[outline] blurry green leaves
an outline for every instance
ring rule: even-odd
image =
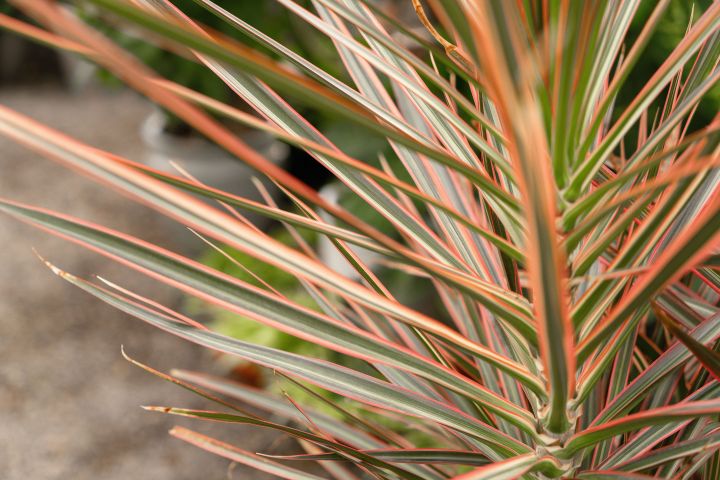
[[[618,100],[619,107],[626,106],[633,94],[639,90],[647,79],[647,73],[656,70],[685,34],[688,26],[700,16],[711,4],[713,0],[671,0],[667,12],[659,23],[656,33],[652,39],[652,48],[647,49],[646,54],[641,57],[636,67],[628,80],[628,88],[623,91]],[[715,86],[704,98],[700,103],[694,124],[699,127],[711,121],[720,107],[720,86]],[[652,6],[652,2],[642,2],[638,12],[631,25],[629,35],[629,43],[636,37],[650,13]]]
[[[225,102],[230,101],[232,97],[229,90],[217,77],[203,65],[159,47],[137,33],[117,25],[112,28],[108,27],[114,23],[109,22],[102,10],[85,6],[81,7],[80,14],[94,26],[103,32],[146,64],[151,65],[161,77],[171,78],[177,83]],[[336,64],[332,59],[332,48],[328,41],[307,41],[309,32],[304,23],[273,2],[234,2],[226,6],[230,11],[256,26],[266,33],[290,45],[303,56],[318,61],[318,57],[325,60],[319,62],[326,68],[335,68]],[[195,20],[221,34],[232,35],[236,31],[193,0],[177,0],[172,2],[181,10]],[[252,39],[245,39],[254,48],[264,50],[264,46]],[[112,75],[108,70],[103,70],[103,75]]]

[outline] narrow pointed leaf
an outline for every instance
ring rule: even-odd
[[[245,451],[232,445],[182,427],[177,426],[170,430],[170,435],[209,452],[219,455],[234,462],[251,467],[256,470],[261,471],[289,480],[321,480],[323,478],[273,461],[265,457]]]
[[[684,330],[682,326],[661,309],[656,308],[655,311],[664,326],[688,348],[716,380],[720,381],[720,354],[702,344],[696,340]]]
[[[508,415],[510,420],[528,431],[532,431],[532,421],[528,413],[500,397],[439,365],[431,368],[432,362],[353,327],[336,322],[320,314],[290,303],[269,293],[210,269],[198,263],[109,230],[96,228],[68,218],[6,202],[0,202],[0,209],[23,217],[32,223],[73,241],[77,242],[197,296],[245,315],[250,315],[257,320],[285,330],[294,335],[299,336],[347,354],[372,361],[380,352],[389,365],[400,363],[419,361],[423,366],[412,369],[419,375],[426,376],[431,370],[444,371],[450,386],[458,382],[453,388],[462,394],[472,392],[478,399],[504,417]],[[494,354],[498,360],[509,361]],[[360,343],[366,343],[366,347],[360,348]]]

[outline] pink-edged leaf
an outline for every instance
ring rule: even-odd
[[[78,169],[98,180],[111,185],[134,198],[147,204],[209,236],[213,237],[277,267],[314,282],[377,310],[371,303],[382,303],[390,316],[397,316],[398,310],[410,314],[411,310],[403,305],[376,294],[358,283],[348,279],[319,262],[290,248],[267,235],[250,229],[236,219],[219,211],[183,192],[173,188],[104,153],[98,151],[9,109],[0,106],[0,131],[51,158]],[[524,299],[479,278],[432,262],[427,262],[427,258],[378,233],[366,224],[357,225],[357,218],[346,214],[334,206],[328,207],[324,198],[314,202],[354,226],[381,244],[459,288],[467,291],[487,307],[517,328],[530,343],[536,343],[536,333],[524,310]],[[483,347],[434,320],[424,315],[425,327],[419,327],[468,349]],[[317,196],[315,192],[301,197]],[[534,391],[543,396],[541,388]],[[433,331],[428,330],[428,325],[434,325]],[[413,311],[412,316],[419,316],[418,312]]]
[[[595,425],[615,419],[628,412],[634,407],[665,377],[678,368],[691,358],[691,354],[683,344],[678,342],[672,345],[638,375],[620,392],[614,397],[596,417],[592,424]],[[713,341],[720,336],[720,314],[715,313],[706,319],[690,333],[696,340],[704,343]],[[608,361],[615,357],[605,348],[599,356],[587,369],[580,378],[581,392],[586,390],[584,384],[592,384],[605,367]]]
[[[273,461],[266,457],[255,454],[241,449],[232,445],[182,427],[177,426],[170,430],[170,435],[202,449],[233,461],[276,476],[288,480],[321,480],[324,478]]]
[[[531,454],[520,455],[510,459],[490,464],[453,478],[452,480],[512,480],[517,479],[528,473],[536,471],[555,477],[562,473],[558,460],[550,456],[540,457],[533,453]]]
[[[650,475],[611,470],[597,470],[593,471],[585,471],[572,478],[580,480],[655,480],[657,477]]]
[[[694,456],[701,453],[720,449],[720,432],[716,431],[708,435],[704,435],[700,438],[673,443],[669,445],[649,452],[617,465],[615,468],[619,470],[630,471],[639,471],[649,469],[665,463]]]
[[[402,479],[411,480],[426,480],[421,477],[404,469],[364,454],[360,451],[349,448],[341,444],[329,440],[324,437],[293,428],[258,419],[214,411],[186,409],[180,408],[153,406],[144,406],[145,410],[197,419],[227,423],[251,425],[268,428],[284,432],[301,440],[307,441],[320,447],[345,454],[370,467],[390,471]],[[221,451],[213,452],[221,455]],[[232,449],[233,447],[226,444]]]
[[[172,377],[185,381],[211,391],[240,401],[268,413],[279,416],[288,420],[302,422],[306,417],[284,399],[270,392],[224,378],[199,372],[194,372],[182,370],[171,370]],[[353,447],[367,450],[384,448],[385,444],[372,436],[325,414],[316,412],[305,406],[305,413],[311,418],[313,423],[335,438]]]
[[[64,279],[113,306],[161,329],[202,346],[242,358],[305,380],[344,396],[381,408],[427,419],[460,431],[486,442],[491,452],[502,457],[527,451],[528,447],[491,427],[461,412],[451,405],[434,400],[362,373],[332,363],[246,342],[189,326],[160,312],[53,267],[54,271]]]
[[[480,466],[486,465],[491,462],[482,455],[475,452],[435,449],[417,448],[419,449],[390,449],[362,450],[366,454],[392,463],[427,464],[446,464]],[[291,461],[348,461],[347,457],[334,453],[321,453],[317,454],[281,455],[271,455],[270,458]]]
[[[476,39],[485,46],[485,51],[477,59],[487,82],[488,93],[497,108],[501,123],[507,130],[507,149],[515,171],[515,181],[519,188],[525,215],[527,270],[537,324],[539,348],[548,384],[549,399],[543,421],[545,428],[552,432],[561,433],[567,431],[574,421],[568,405],[575,392],[576,358],[574,343],[574,331],[569,312],[570,303],[567,264],[556,222],[559,210],[556,201],[559,196],[556,180],[553,175],[551,154],[542,114],[542,107],[536,95],[536,73],[532,49],[525,42],[525,32],[519,17],[517,2],[467,2],[468,19]],[[520,73],[521,66],[528,68]]]
[[[412,372],[423,377],[434,371],[442,371],[448,386],[464,396],[469,394],[499,415],[529,432],[533,432],[532,418],[528,412],[453,371],[406,349],[349,325],[295,304],[277,296],[193,261],[129,236],[47,211],[27,207],[10,202],[0,201],[0,209],[39,227],[98,252],[155,278],[222,307],[234,311],[334,350],[372,362],[377,360],[381,349],[388,366],[398,362],[420,362]]]
[[[569,439],[564,448],[568,455],[573,455],[583,449],[614,436],[640,429],[647,426],[674,423],[689,419],[698,418],[720,414],[720,399],[693,402],[689,402],[643,411],[615,420],[586,429],[574,435]]]
[[[716,241],[720,234],[720,197],[715,187],[711,193],[707,203],[700,213],[683,232],[681,236],[672,241],[630,290],[605,318],[596,326],[578,346],[578,359],[583,362],[600,344],[614,333],[624,321],[660,290],[677,279],[690,268],[707,257],[716,246]]]
[[[696,340],[686,332],[684,328],[664,311],[658,307],[654,309],[657,316],[667,330],[688,348],[695,356],[698,360],[716,380],[720,381],[720,354]]]

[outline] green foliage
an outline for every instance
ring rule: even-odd
[[[224,102],[232,101],[232,93],[223,82],[205,66],[159,47],[131,29],[125,29],[106,18],[101,10],[84,5],[80,12],[88,21],[145,64],[151,65],[160,76],[172,79],[179,84]],[[334,68],[335,62],[331,59],[334,52],[331,44],[326,41],[307,42],[308,36],[311,32],[307,26],[280,6],[271,2],[232,2],[225,7],[233,14],[238,16],[257,28],[290,46],[301,55],[329,68]],[[173,2],[177,7],[196,21],[220,34],[229,35],[235,34],[236,30],[193,0],[182,0]],[[107,84],[116,85],[123,83],[108,69],[101,69],[98,74]],[[178,130],[184,123],[169,111],[169,130]],[[254,48],[263,49],[263,45],[248,38],[248,43]]]
[[[626,92],[619,100],[620,105],[625,105],[632,99],[632,95],[641,89],[651,74],[657,70],[679,42],[683,38],[692,19],[696,19],[712,4],[710,0],[693,1],[679,0],[672,0],[668,6],[668,10],[659,23],[652,41],[652,45],[640,59],[629,80]],[[714,85],[699,104],[693,127],[699,128],[711,121],[720,107],[720,85]],[[652,12],[653,2],[642,2],[638,12],[630,27],[628,34],[628,43],[632,43],[640,32]]]
[[[284,45],[281,31],[262,32],[209,0],[196,0],[204,12],[180,17],[170,1],[87,0],[107,19],[143,32],[142,38],[211,71],[258,116],[155,74],[131,60],[124,50],[51,2],[13,1],[47,31],[1,22],[5,27],[90,58],[280,186],[292,210],[258,203],[88,147],[0,105],[0,132],[53,159],[111,185],[193,229],[241,264],[217,254],[198,262],[121,233],[48,210],[0,199],[1,211],[141,271],[193,298],[190,318],[121,287],[79,279],[48,262],[48,267],[65,280],[128,314],[189,341],[277,372],[293,386],[285,396],[195,372],[162,373],[132,361],[155,375],[189,389],[217,404],[217,411],[147,406],[149,411],[278,430],[298,439],[308,454],[270,459],[183,428],[171,434],[208,451],[288,479],[321,479],[301,469],[303,462],[318,462],[332,479],[468,480],[530,478],[717,478],[720,461],[720,388],[715,348],[720,334],[718,243],[720,236],[720,118],[713,106],[720,78],[720,1],[699,4],[691,21],[686,3],[676,1],[436,0],[411,2],[418,20],[395,21],[379,4],[363,0],[268,0],[259,4],[278,6],[335,49],[337,72]],[[335,203],[256,153],[214,116],[268,133],[306,151],[337,178],[346,193]],[[324,265],[311,238],[325,238],[355,271],[352,279]],[[290,235],[264,233],[242,218],[242,209],[282,222]],[[223,20],[224,38],[203,29],[205,9]],[[439,312],[423,308],[399,290],[409,284],[427,304],[440,305]],[[277,423],[243,411],[246,403],[284,419]],[[371,266],[363,251],[383,259]]]

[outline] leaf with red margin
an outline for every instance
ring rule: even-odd
[[[720,381],[720,354],[700,343],[687,333],[679,323],[672,318],[656,304],[653,304],[653,308],[657,316],[665,328],[681,342],[695,355],[698,360],[716,380]]]

